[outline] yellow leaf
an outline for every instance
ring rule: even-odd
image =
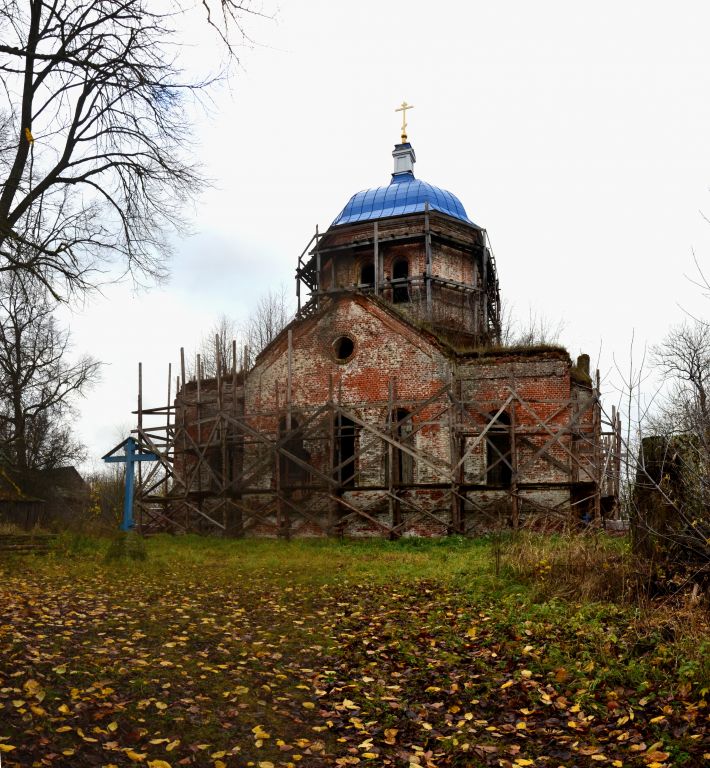
[[[270,738],[270,734],[265,731],[261,726],[262,725],[258,725],[251,729],[253,733],[257,739],[266,739]]]
[[[13,700],[12,703],[14,707],[19,709],[23,707],[26,703],[25,700]]]
[[[144,761],[147,756],[147,753],[138,753],[130,749],[125,749],[124,751],[126,755],[131,761],[136,762],[140,762]]]
[[[168,708],[168,705],[162,702],[158,701],[156,703],[155,701],[155,706],[158,710],[162,711]]]
[[[147,761],[148,768],[172,768],[170,764],[163,760],[158,759],[158,760]]]
[[[368,759],[373,759],[379,756],[377,753],[369,752],[364,752],[363,751],[362,756]]]
[[[226,763],[221,760],[217,759],[214,764],[214,768],[227,768]]]
[[[315,704],[311,702],[303,702],[302,706],[307,709],[313,709],[315,708]]]
[[[8,744],[4,744],[0,743],[0,753],[6,753],[15,750],[16,748],[15,746]]]
[[[60,675],[61,675],[65,674],[67,670],[67,666],[65,663],[54,668],[53,669],[54,672]]]
[[[527,759],[523,758],[519,758],[515,760],[515,764],[519,766],[529,766],[534,764],[534,761],[532,760]]]
[[[392,728],[388,729],[385,729],[384,733],[385,737],[385,743],[393,746],[396,742],[396,737],[398,733],[398,729]]]
[[[555,675],[555,680],[560,683],[564,682],[569,678],[569,674],[565,668],[561,667],[556,670]]]
[[[175,749],[181,743],[179,739],[173,741],[166,745],[165,749],[169,752]]]
[[[274,768],[274,764],[272,762],[268,761],[260,761],[258,764],[258,768]]]
[[[39,682],[33,679],[30,679],[25,682],[23,687],[25,691],[28,696],[38,698],[40,701],[44,698],[45,694]]]
[[[358,745],[358,748],[363,749],[369,749],[372,745],[373,740],[372,738],[368,738]]]
[[[56,729],[57,734],[58,733],[62,733],[71,731],[73,729],[69,726],[62,726]]]
[[[66,704],[63,704],[58,707],[58,711],[63,714],[67,714],[71,713],[69,708]]]
[[[115,732],[118,728],[118,723],[114,721],[110,722],[107,726],[107,730],[111,732]]]
[[[508,688],[512,686],[514,681],[510,680],[506,682],[500,687],[500,690],[503,690]]]

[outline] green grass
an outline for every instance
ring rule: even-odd
[[[19,556],[0,563],[0,754],[3,766],[260,766],[400,765],[445,766],[701,765],[708,751],[707,703],[710,674],[706,614],[682,601],[643,610],[629,601],[598,598],[608,592],[598,574],[606,563],[609,581],[631,566],[624,545],[607,539],[506,537],[501,540],[299,541],[240,540],[159,536],[145,541],[145,560],[122,556],[114,540],[62,535],[49,556]]]

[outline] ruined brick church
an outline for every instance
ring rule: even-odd
[[[503,526],[599,524],[613,512],[618,494],[619,417],[603,418],[598,380],[591,377],[587,355],[573,362],[565,349],[555,346],[502,347],[498,273],[485,229],[472,222],[456,195],[414,177],[415,152],[404,134],[394,149],[394,171],[387,185],[355,193],[325,232],[316,232],[298,261],[296,275],[298,310],[294,320],[247,366],[218,362],[216,378],[186,377],[184,359],[175,399],[165,409],[139,409],[138,437],[145,449],[156,452],[162,460],[141,483],[137,506],[143,529],[218,530],[234,536],[417,536],[472,535]],[[165,426],[149,423],[156,416]]]

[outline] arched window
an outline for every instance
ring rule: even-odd
[[[510,431],[510,416],[503,411],[498,417],[489,430],[486,437],[487,453],[487,484],[489,485],[508,488],[511,484],[512,474],[511,440]],[[491,417],[495,416],[494,412]]]
[[[408,287],[409,269],[409,262],[405,259],[401,259],[394,262],[392,271],[393,293],[393,303],[404,303],[410,300]]]
[[[370,262],[362,264],[360,274],[360,287],[374,287],[374,279],[375,275],[374,268],[374,264]]]

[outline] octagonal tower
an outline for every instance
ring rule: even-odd
[[[324,234],[317,231],[299,259],[297,270],[298,315],[303,317],[316,310],[325,297],[346,292],[365,293],[389,303],[410,320],[454,339],[485,346],[498,343],[500,335],[500,300],[496,268],[485,230],[471,221],[459,199],[450,192],[415,178],[413,168],[416,159],[412,145],[407,142],[394,145],[394,171],[389,185],[357,192],[348,202]]]

